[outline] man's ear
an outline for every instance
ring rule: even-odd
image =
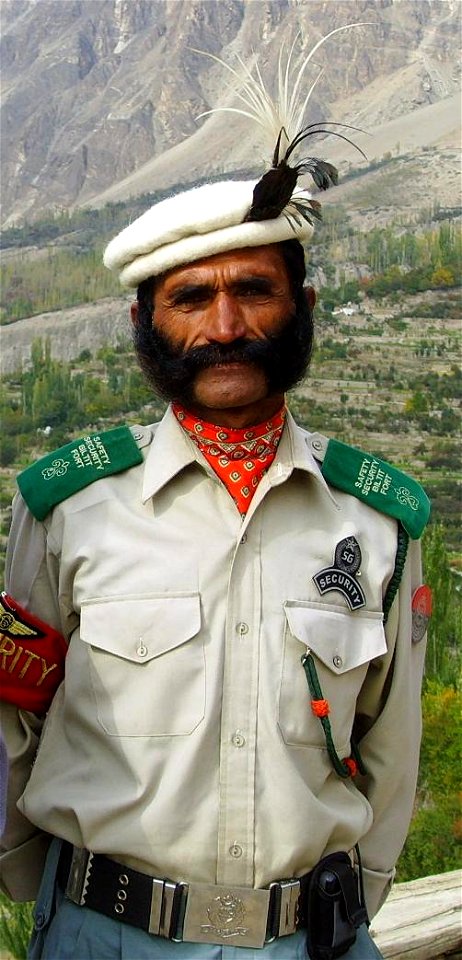
[[[138,301],[133,301],[130,306],[130,313],[132,324],[137,327],[138,322],[139,306]]]
[[[307,304],[311,311],[314,309],[316,302],[316,292],[312,286],[305,286],[304,289],[304,293]]]

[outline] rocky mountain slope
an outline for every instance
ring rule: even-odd
[[[43,210],[64,210],[85,204],[91,206],[166,187],[223,169],[224,157],[227,170],[253,169],[259,159],[252,126],[225,113],[197,120],[201,112],[230,101],[219,65],[196,52],[198,48],[230,61],[237,54],[251,64],[256,50],[264,77],[274,77],[279,49],[298,34],[295,61],[299,63],[319,38],[335,28],[356,21],[364,24],[336,35],[316,54],[316,67],[325,69],[311,101],[309,119],[336,119],[360,126],[373,136],[357,135],[371,160],[388,151],[405,156],[435,146],[438,161],[418,171],[419,196],[435,200],[443,190],[442,203],[456,203],[458,177],[454,149],[458,146],[460,125],[458,55],[461,6],[456,0],[223,0],[2,0],[2,218],[5,226],[36,218]],[[345,169],[362,160],[350,147],[331,142],[322,149]]]
[[[120,341],[128,341],[131,336],[131,328],[129,318],[129,298],[105,298],[92,303],[25,318],[2,328],[1,375],[7,375],[19,369],[30,360],[32,343],[38,336],[45,342],[48,338],[52,343],[52,355],[54,359],[67,362],[78,357],[83,349],[94,353],[105,344],[115,345]]]

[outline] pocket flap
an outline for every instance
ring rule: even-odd
[[[83,602],[81,610],[81,640],[97,649],[134,662],[145,663],[181,645],[196,635],[200,628],[200,599],[198,594],[179,594],[160,597],[133,596],[112,598],[97,598]]]
[[[387,649],[382,614],[362,610],[350,615],[341,608],[323,604],[295,601],[286,601],[285,611],[291,633],[308,648],[330,669],[337,674],[342,674],[386,653]]]

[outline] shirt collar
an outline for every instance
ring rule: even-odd
[[[142,494],[142,499],[144,503],[153,496],[182,470],[199,459],[199,452],[178,424],[170,406],[169,406],[163,418],[155,429],[154,436],[146,458]]]
[[[156,427],[153,439],[146,458],[142,494],[143,503],[153,496],[164,486],[185,468],[194,463],[198,463],[205,468],[207,461],[182,429],[169,406],[162,420]],[[284,482],[295,469],[303,471],[321,485],[335,505],[339,506],[322,474],[320,465],[311,452],[310,444],[311,434],[298,426],[288,410],[286,422],[275,458],[266,477],[271,486]]]
[[[312,455],[311,440],[314,435],[297,425],[289,410],[286,422],[275,459],[266,476],[271,486],[283,482],[289,477],[293,470],[301,470],[320,484],[336,507],[340,506],[322,474],[320,462]]]

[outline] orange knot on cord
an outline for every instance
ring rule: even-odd
[[[349,758],[344,758],[342,762],[344,766],[348,769],[350,777],[354,777],[358,771],[358,766],[356,762],[352,757],[347,757]]]
[[[329,702],[324,699],[311,700],[311,708],[314,715],[320,718],[327,717],[330,711]]]

